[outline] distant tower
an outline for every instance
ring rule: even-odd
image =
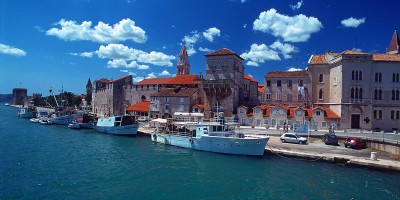
[[[399,37],[398,38],[397,30],[395,30],[390,43],[388,48],[387,49],[387,54],[399,54],[400,52],[400,46],[399,48],[400,44]]]
[[[93,88],[90,78],[89,78],[87,83],[86,86],[86,93],[90,93],[91,94],[93,90]]]
[[[190,74],[190,65],[187,51],[185,46],[183,46],[180,52],[180,53],[177,64],[177,75],[185,75]]]

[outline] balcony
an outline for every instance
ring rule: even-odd
[[[371,99],[362,99],[350,98],[349,101],[349,103],[360,104],[371,104]]]

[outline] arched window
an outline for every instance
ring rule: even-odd
[[[359,71],[359,79],[357,80],[362,80],[362,71]]]
[[[323,74],[319,74],[319,82],[322,83],[323,83]]]
[[[351,98],[354,98],[354,88],[351,88]]]
[[[380,100],[382,100],[382,90],[380,88],[379,90],[378,93],[379,91],[378,98]]]
[[[355,80],[355,71],[352,71],[352,80]]]
[[[362,88],[359,88],[359,99],[362,99],[363,97],[363,92]]]
[[[355,93],[354,98],[357,99],[358,99],[359,95],[358,96],[359,92],[358,88],[355,88]]]
[[[393,88],[392,93],[392,100],[395,100],[395,90]]]
[[[146,99],[145,95],[142,95],[141,100],[143,101],[147,100]]]
[[[374,100],[378,100],[378,90],[376,88],[374,91]]]
[[[400,100],[400,91],[398,89],[396,92],[396,100]]]

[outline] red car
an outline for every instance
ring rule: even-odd
[[[345,148],[349,147],[354,148],[366,148],[367,145],[365,140],[362,139],[357,137],[348,137],[344,142],[344,144]]]

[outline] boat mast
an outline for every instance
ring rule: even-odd
[[[56,103],[57,109],[59,106],[58,102],[54,94],[52,87],[50,87],[50,90],[49,90],[54,99]]]

